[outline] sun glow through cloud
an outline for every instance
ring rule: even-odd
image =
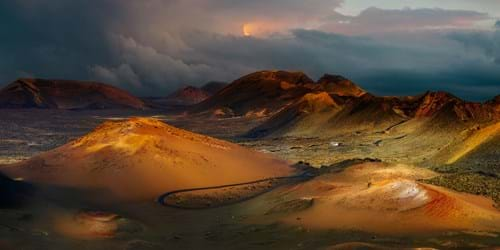
[[[97,4],[86,1],[15,0],[0,1],[1,23],[25,32],[11,32],[7,29],[1,29],[9,39],[3,40],[0,46],[0,84],[7,84],[18,78],[48,76],[56,78],[89,79],[115,84],[137,95],[149,96],[176,90],[182,84],[200,85],[209,80],[230,82],[250,72],[267,68],[302,70],[317,79],[326,72],[343,74],[367,85],[370,90],[389,95],[406,94],[410,87],[414,93],[432,88],[447,90],[470,100],[486,100],[499,88],[500,62],[498,43],[500,28],[500,0],[423,0],[419,1],[405,0],[278,0],[256,1],[188,0],[121,1],[117,0],[101,1]],[[102,9],[117,10],[107,15],[102,15]],[[80,21],[75,21],[73,13],[79,13]],[[68,35],[63,39],[56,39],[62,32]],[[398,88],[400,81],[409,82]],[[81,29],[92,35],[82,35]],[[380,59],[388,62],[380,65]],[[37,41],[36,46],[30,41]]]
[[[251,25],[249,24],[244,24],[243,27],[242,32],[243,30],[243,35],[247,37],[252,35],[251,30]]]

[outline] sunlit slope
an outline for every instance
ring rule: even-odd
[[[456,150],[452,154],[446,163],[450,164],[454,163],[474,150],[484,143],[491,139],[495,136],[500,134],[500,122],[491,125],[480,129],[464,140],[462,144],[458,146]]]
[[[305,95],[297,101],[291,104],[262,124],[248,133],[248,136],[255,137],[265,136],[269,134],[277,135],[281,134],[294,135],[295,133],[299,134],[311,134],[319,131],[322,125],[328,121],[326,120],[340,110],[339,106],[327,92],[319,92],[317,93],[309,93]]]
[[[324,74],[317,82],[323,90],[330,94],[334,94],[340,96],[348,96],[359,97],[367,93],[367,92],[358,86],[350,80],[339,75]]]
[[[500,231],[500,212],[493,207],[492,201],[483,197],[459,193],[435,186],[421,183],[419,179],[431,178],[437,174],[425,169],[402,165],[389,165],[382,163],[365,163],[350,167],[339,173],[328,173],[301,184],[274,191],[269,197],[272,208],[264,217],[267,221],[276,219],[285,223],[297,225],[313,229],[350,229],[387,234],[427,233],[436,231],[459,230]],[[301,206],[295,205],[308,201],[307,206]]]
[[[106,122],[90,134],[56,149],[32,158],[24,162],[7,167],[5,171],[12,177],[19,177],[35,182],[81,188],[99,188],[108,189],[121,199],[149,199],[167,191],[180,189],[238,183],[276,176],[286,176],[292,171],[288,164],[261,153],[249,150],[234,144],[175,128],[155,119],[134,118],[120,122]]]
[[[206,100],[194,106],[191,112],[196,113],[213,112],[217,110],[224,110],[225,115],[238,116],[253,113],[260,112],[264,114],[271,114],[277,111],[311,91],[315,84],[308,76],[301,72],[273,71],[260,71],[242,77],[236,80]]]

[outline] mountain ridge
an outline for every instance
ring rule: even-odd
[[[147,108],[143,101],[127,92],[126,91],[110,85],[98,82],[67,80],[53,80],[37,78],[20,78],[0,90],[0,108],[31,108],[54,109],[99,109],[120,108],[143,109]]]

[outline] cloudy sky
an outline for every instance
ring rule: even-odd
[[[19,77],[59,78],[103,81],[125,88],[138,95],[166,95],[174,89],[187,84],[200,85],[211,80],[231,81],[245,74],[264,69],[301,70],[316,79],[325,73],[340,74],[352,79],[372,93],[387,95],[417,94],[426,90],[446,90],[469,100],[486,100],[500,93],[500,0],[245,0],[143,0],[139,1],[109,0],[10,0],[0,2],[0,85],[8,83]]]

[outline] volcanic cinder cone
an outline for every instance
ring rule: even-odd
[[[5,172],[14,177],[20,177],[33,182],[80,188],[101,188],[108,189],[120,199],[128,200],[151,199],[165,192],[181,189],[203,187],[247,182],[272,177],[289,175],[294,170],[286,163],[264,154],[246,149],[238,145],[190,132],[170,126],[158,120],[145,118],[132,118],[125,121],[104,123],[89,134],[58,148],[6,168]]]
[[[259,112],[264,110],[267,113],[273,113],[306,94],[316,85],[308,76],[301,72],[273,71],[260,71],[242,77],[221,90],[211,97],[195,106],[191,112],[196,113],[217,110],[227,110],[236,115],[244,115],[250,112]]]
[[[0,90],[0,108],[39,108],[62,109],[94,109],[123,108],[142,109],[146,108],[145,104],[139,99],[133,96],[125,91],[103,83],[65,80],[24,79],[19,79]]]

